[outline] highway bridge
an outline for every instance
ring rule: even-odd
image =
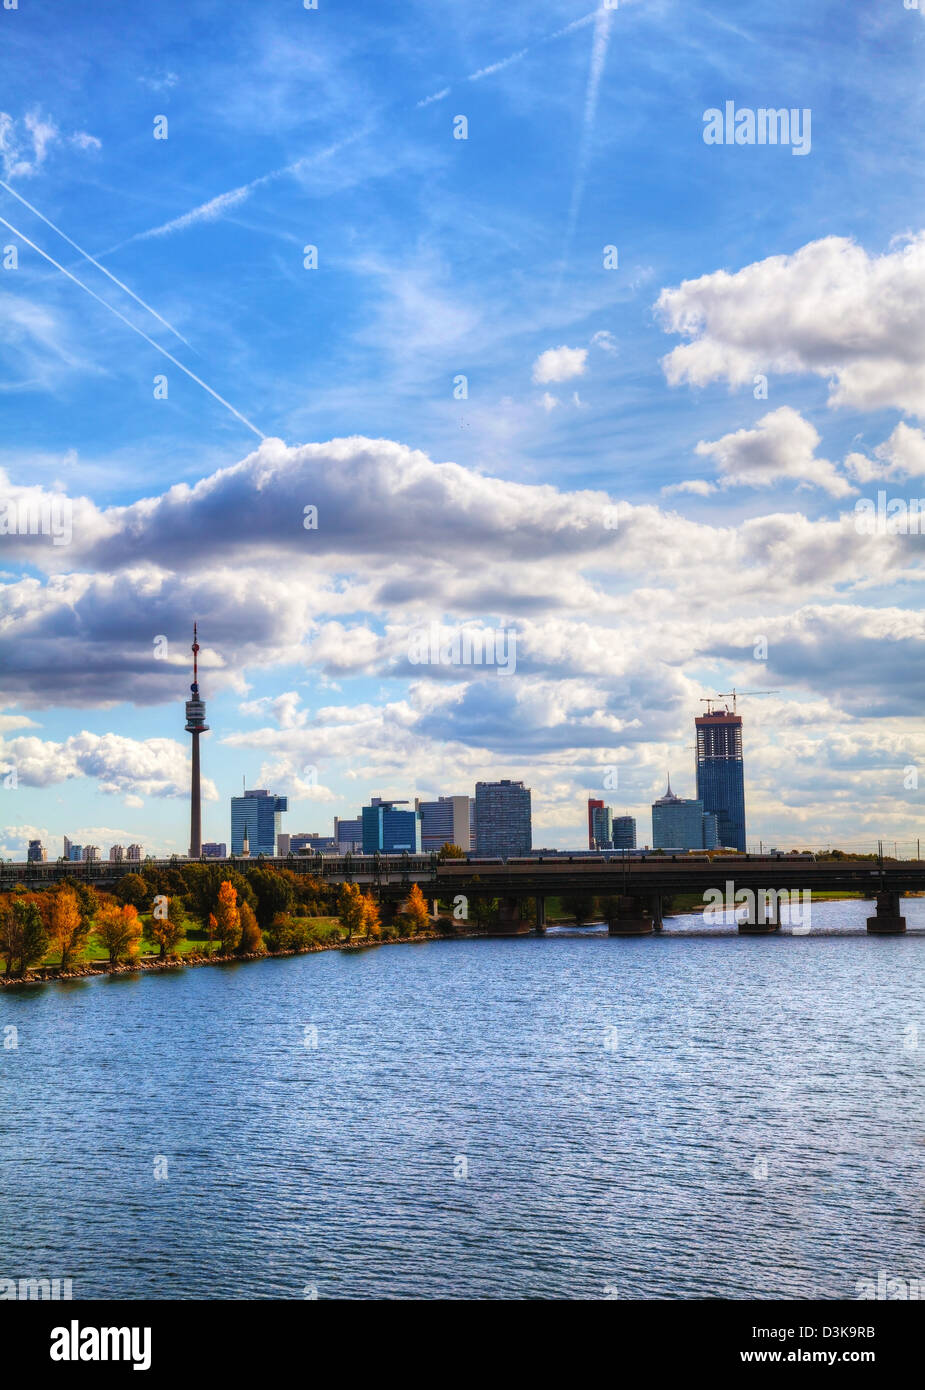
[[[286,869],[331,883],[352,882],[376,894],[387,914],[406,896],[412,883],[418,883],[427,899],[452,904],[457,898],[499,898],[502,922],[512,932],[532,929],[520,921],[524,903],[532,899],[536,905],[536,930],[544,930],[546,898],[579,892],[608,898],[609,929],[613,935],[642,935],[661,928],[663,897],[684,893],[699,895],[709,905],[708,893],[721,893],[728,901],[749,889],[759,909],[741,929],[757,932],[778,930],[780,893],[845,892],[876,900],[876,913],[867,921],[870,932],[890,935],[906,930],[900,900],[906,893],[925,893],[925,861],[828,859],[818,860],[810,855],[727,855],[647,854],[603,857],[584,855],[485,860],[472,857],[442,860],[436,855],[405,855],[290,855],[284,858],[238,857],[192,861],[177,856],[161,860],[33,863],[0,862],[0,890],[8,891],[17,882],[36,889],[70,877],[108,890],[115,887],[122,876],[152,865],[161,870],[182,868],[193,861],[243,872],[254,867]],[[759,908],[769,894],[775,896],[764,912]]]

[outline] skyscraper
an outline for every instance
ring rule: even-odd
[[[683,799],[672,793],[669,776],[666,794],[652,803],[652,844],[654,849],[673,849],[690,850],[703,849],[705,845],[705,832],[712,828],[712,816],[708,827],[702,803],[699,799]]]
[[[200,699],[198,683],[198,653],[200,649],[198,642],[197,625],[194,621],[194,641],[192,645],[194,660],[193,681],[190,688],[192,697],[186,702],[186,731],[190,733],[192,738],[191,811],[191,823],[189,857],[198,860],[201,855],[201,801],[199,740],[200,734],[207,731],[205,703]]]
[[[707,713],[696,717],[697,794],[706,813],[715,814],[717,821],[718,844],[723,847],[746,851],[746,834],[742,737],[742,718],[727,708],[715,711],[708,705]]]
[[[595,812],[602,810],[604,806],[603,800],[589,798],[587,803],[588,817],[588,846],[589,850],[593,850],[597,847],[596,843],[595,828],[594,822]]]
[[[634,817],[627,815],[614,817],[613,822],[612,844],[615,849],[636,849],[636,822]]]
[[[612,826],[612,808],[603,804],[595,806],[591,814],[591,832],[589,848],[593,849],[611,848],[613,831]]]
[[[281,826],[281,813],[288,810],[288,798],[273,795],[265,789],[244,790],[243,796],[231,797],[231,853],[235,856],[243,856],[246,850],[248,857],[260,855],[275,857],[277,839]]]
[[[526,855],[532,849],[531,793],[522,782],[503,779],[496,782],[477,782],[475,790],[476,822],[476,852],[480,857],[505,857]]]
[[[435,801],[416,799],[415,805],[422,817],[422,850],[427,851],[441,849],[444,844],[454,844],[467,852],[470,848],[470,832],[471,818],[470,797],[463,795],[441,796]]]

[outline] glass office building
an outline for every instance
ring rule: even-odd
[[[696,717],[697,794],[706,812],[716,815],[718,842],[721,847],[746,851],[746,834],[742,737],[742,717],[725,709]]]
[[[260,854],[272,857],[276,855],[276,842],[281,826],[281,813],[288,810],[288,798],[273,795],[264,789],[245,790],[242,796],[231,798],[231,855],[242,855],[246,828],[251,859]]]
[[[616,849],[636,849],[636,821],[634,817],[628,816],[617,816],[613,820],[612,846]]]
[[[666,794],[652,804],[652,848],[657,849],[695,850],[704,849],[705,832],[709,833],[702,803],[699,799],[685,799],[677,797],[671,790],[669,778]]]
[[[422,850],[421,829],[421,817],[419,811],[396,809],[408,804],[404,801],[385,801],[374,797],[369,806],[363,807],[361,813],[363,854],[373,854],[377,852],[389,854],[406,852],[419,854]]]
[[[526,855],[532,848],[531,792],[520,782],[503,779],[497,782],[477,782],[475,791],[476,854],[480,857],[506,857]]]

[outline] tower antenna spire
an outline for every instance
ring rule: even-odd
[[[194,636],[192,651],[194,660],[193,681],[190,690],[190,698],[186,703],[186,731],[190,733],[192,738],[191,801],[190,840],[189,855],[190,859],[200,859],[202,850],[201,829],[201,797],[199,739],[201,733],[208,731],[205,704],[200,697],[198,682],[198,624],[194,619]]]

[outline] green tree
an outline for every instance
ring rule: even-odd
[[[114,896],[123,904],[130,904],[138,911],[142,911],[149,905],[153,896],[150,883],[138,873],[130,872],[119,879],[114,889]]]
[[[268,868],[251,869],[246,876],[256,898],[255,912],[258,924],[263,929],[269,926],[276,914],[290,912],[296,897],[295,875],[291,871]]]
[[[21,897],[0,905],[0,953],[6,961],[6,974],[24,975],[31,966],[40,963],[48,950],[49,938],[40,911],[35,902]]]

